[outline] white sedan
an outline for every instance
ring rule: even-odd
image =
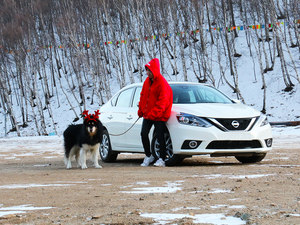
[[[194,155],[202,155],[207,154],[213,157],[224,156],[233,156],[239,161],[243,163],[253,163],[261,161],[272,148],[272,134],[270,125],[265,115],[254,109],[231,99],[216,89],[210,86],[196,83],[178,82],[169,82],[173,92],[173,103],[171,115],[167,123],[166,139],[167,153],[166,165],[172,166],[178,164],[185,158]],[[140,134],[143,118],[139,119],[137,113],[142,83],[137,83],[125,87],[117,93],[105,104],[100,109],[101,114],[100,119],[104,126],[103,140],[99,150],[102,161],[109,162],[115,161],[119,153],[127,152],[136,153],[144,153]],[[150,133],[151,137],[151,150],[155,158],[159,158],[159,145],[156,136],[156,131],[152,128]]]

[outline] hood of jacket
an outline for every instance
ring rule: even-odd
[[[156,79],[160,74],[161,76],[160,72],[160,68],[159,59],[157,58],[152,59],[149,63],[148,62],[145,66],[145,68],[147,68],[152,72],[154,77],[153,79]]]

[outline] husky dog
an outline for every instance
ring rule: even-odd
[[[95,168],[103,168],[98,164],[100,142],[102,142],[103,126],[99,119],[99,114],[100,116],[99,110],[95,111],[95,114],[88,114],[87,109],[81,114],[84,116],[84,120],[83,124],[74,125],[74,124],[68,126],[68,127],[63,134],[64,138],[65,160],[65,164],[67,169],[72,169],[71,160],[74,155],[79,168],[87,169],[86,160],[87,153],[91,153],[92,160],[94,163]]]

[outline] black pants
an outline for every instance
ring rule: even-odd
[[[149,157],[151,156],[150,146],[149,135],[150,130],[153,125],[154,125],[156,133],[160,147],[160,152],[159,150],[160,155],[160,159],[161,157],[164,161],[166,157],[166,144],[164,134],[166,127],[165,122],[161,121],[154,121],[146,119],[143,119],[143,122],[141,132],[141,136],[144,149],[146,156]]]

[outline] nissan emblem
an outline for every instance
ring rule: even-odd
[[[238,121],[234,120],[233,120],[231,124],[233,127],[237,129],[239,126],[240,125]]]

